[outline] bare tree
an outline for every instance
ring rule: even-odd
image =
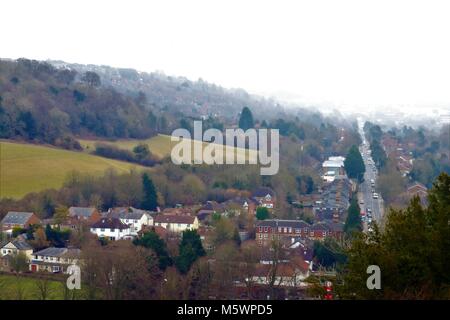
[[[220,299],[229,299],[233,297],[233,293],[236,281],[239,280],[239,265],[238,258],[239,252],[235,242],[229,241],[217,248],[214,257],[215,261],[213,265],[214,271],[213,284],[214,282],[214,289],[216,297]]]
[[[41,300],[47,300],[49,295],[49,284],[50,282],[48,277],[44,276],[40,276],[35,282],[35,284],[38,290],[38,299]]]
[[[104,299],[114,300],[119,299],[148,299],[156,297],[158,290],[158,281],[161,277],[161,273],[157,267],[157,260],[153,252],[149,249],[140,246],[136,247],[130,241],[116,241],[104,246],[95,246],[87,248],[83,253],[83,264],[85,280],[90,288],[88,294],[97,296],[97,292],[92,288],[98,288],[101,292]]]
[[[275,295],[275,290],[278,285],[282,282],[281,276],[279,273],[279,269],[283,256],[282,246],[281,242],[277,239],[273,239],[271,243],[271,265],[268,276],[268,282],[270,298],[274,299]],[[278,279],[278,284],[277,282]]]
[[[206,300],[211,296],[212,290],[212,283],[214,274],[212,269],[211,264],[207,257],[202,257],[195,262],[191,268],[187,276],[188,289],[187,298],[192,299]]]
[[[242,282],[246,284],[247,290],[247,294],[250,299],[252,298],[252,288],[254,283],[253,279],[257,268],[257,264],[259,263],[261,256],[261,251],[256,242],[247,242],[242,245],[241,248],[239,270],[239,274]]]

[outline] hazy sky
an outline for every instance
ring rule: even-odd
[[[338,106],[366,108],[379,105],[422,106],[431,105],[450,106],[450,1],[335,1],[251,1],[247,0],[161,1],[115,1],[49,0],[31,1],[2,1],[0,25],[0,57],[10,58],[59,59],[70,62],[103,64],[120,67],[130,67],[145,71],[161,70],[167,74],[185,76],[194,80],[200,78],[227,87],[241,87],[251,92],[270,94],[274,93],[283,98],[288,97],[308,103],[328,102]]]

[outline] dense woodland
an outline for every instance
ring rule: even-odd
[[[65,69],[60,71],[48,63],[22,59],[15,61],[8,61],[0,60],[0,138],[10,138],[49,143],[69,148],[77,144],[73,140],[73,136],[77,135],[107,138],[142,138],[149,137],[156,133],[156,127],[152,125],[154,120],[150,111],[146,109],[137,96],[136,100],[128,96],[121,94],[114,89],[101,86],[98,76],[93,73],[79,75],[76,71]]]

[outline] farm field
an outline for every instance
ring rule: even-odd
[[[138,165],[92,155],[82,152],[77,152],[54,148],[52,147],[4,141],[0,141],[0,198],[6,197],[19,198],[30,192],[35,192],[50,188],[60,188],[69,172],[75,170],[86,173],[97,174],[102,174],[107,168],[113,168],[119,172],[126,172],[133,168],[145,168]]]
[[[80,139],[78,140],[83,148],[87,152],[91,152],[95,150],[95,143],[103,143],[114,146],[118,148],[127,150],[131,150],[137,145],[141,143],[147,144],[152,154],[156,155],[160,158],[170,156],[172,148],[179,142],[171,142],[171,136],[161,134],[156,136],[149,139],[145,139],[141,140],[137,139],[128,139],[112,141],[100,140],[92,140]],[[240,158],[246,156],[248,157],[249,151],[243,150],[245,149],[234,148],[237,153],[237,158]],[[192,149],[200,144],[204,147],[210,144],[210,143],[191,140]]]

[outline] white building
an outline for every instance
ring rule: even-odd
[[[323,173],[324,173],[322,177],[324,181],[329,182],[330,182],[334,181],[335,177],[344,174],[344,165],[345,157],[339,156],[333,156],[328,158],[328,160],[324,161],[322,165]]]
[[[189,229],[198,229],[199,223],[197,217],[192,216],[172,215],[157,215],[154,219],[154,226],[159,226],[163,227],[169,231],[179,233]]]
[[[122,239],[127,236],[131,236],[130,231],[130,227],[117,218],[101,218],[100,220],[92,225],[90,230],[100,238],[104,238],[113,241]]]
[[[132,207],[127,208],[115,208],[110,210],[107,217],[114,218],[118,218],[124,224],[128,225],[130,229],[130,235],[137,236],[138,232],[142,230],[143,226],[153,226],[153,217],[151,216],[149,211],[137,209]]]
[[[22,253],[26,256],[28,261],[32,258],[33,249],[27,242],[19,240],[15,240],[13,241],[7,242],[6,244],[2,246],[0,250],[0,256],[13,255],[11,256],[16,255],[20,253]]]
[[[34,253],[30,262],[29,267],[31,272],[45,271],[53,273],[66,273],[69,266],[73,264],[78,264],[80,257],[81,250],[77,249],[58,248],[50,247]]]

